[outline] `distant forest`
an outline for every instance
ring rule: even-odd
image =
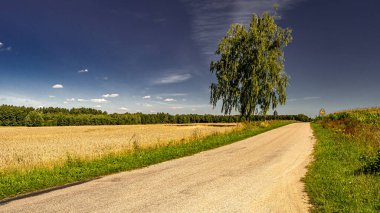
[[[93,125],[117,125],[140,124],[165,124],[206,123],[231,123],[245,121],[240,115],[213,115],[207,114],[203,115],[193,114],[181,114],[173,115],[166,113],[147,114],[139,113],[133,113],[117,114],[119,113],[108,114],[107,112],[90,108],[74,108],[70,109],[50,107],[42,108],[23,107],[7,105],[0,105],[0,126],[70,126]],[[268,116],[256,115],[251,117],[251,121],[272,120],[287,120],[310,121],[310,118],[302,114],[297,115],[266,115]]]

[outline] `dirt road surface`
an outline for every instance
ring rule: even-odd
[[[10,202],[0,207],[0,212],[307,212],[309,207],[303,185],[300,180],[306,173],[305,166],[309,163],[313,145],[312,131],[308,123],[296,123],[264,133],[254,137],[229,145],[187,157],[162,163],[141,169],[112,175],[82,184],[23,199]]]

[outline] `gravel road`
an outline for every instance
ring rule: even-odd
[[[159,212],[300,212],[307,212],[309,207],[303,184],[300,180],[306,173],[305,166],[309,163],[314,141],[311,128],[309,123],[296,123],[264,133],[254,137],[229,145],[187,157],[162,163],[141,169],[108,176],[82,184],[10,202],[0,207],[0,212]]]

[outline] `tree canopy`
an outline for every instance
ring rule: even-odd
[[[284,105],[286,101],[286,88],[288,85],[288,76],[284,71],[284,53],[283,49],[292,41],[291,30],[288,28],[284,29],[276,24],[276,16],[265,13],[261,16],[253,15],[248,30],[243,24],[232,24],[225,37],[221,40],[215,53],[219,59],[211,62],[210,71],[216,74],[217,83],[211,83],[211,93],[210,102],[215,107],[218,101],[222,99],[222,112],[229,115],[234,110],[239,111],[242,116],[249,120],[251,116],[261,110],[261,114],[266,115],[270,108],[275,109],[279,104]]]
[[[49,107],[36,109],[31,107],[25,107],[5,105],[0,105],[0,126],[69,126],[92,125],[115,125],[138,124],[165,124],[170,123],[175,124],[198,123],[234,123],[242,121],[240,115],[232,115],[228,116],[222,115],[212,115],[208,114],[202,115],[192,114],[172,115],[167,113],[145,114],[140,113],[108,114],[107,112],[88,108],[76,108],[70,109]],[[251,120],[277,119],[280,120],[299,120],[304,118],[299,115],[282,115],[277,117],[271,116],[265,118],[262,116],[252,116]],[[306,117],[308,121],[310,119]]]

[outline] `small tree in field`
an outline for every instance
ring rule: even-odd
[[[260,108],[262,115],[266,115],[270,107],[274,110],[279,104],[284,105],[286,101],[286,88],[288,84],[288,77],[284,71],[284,54],[283,50],[292,40],[291,29],[283,29],[275,23],[276,16],[265,13],[260,17],[254,14],[248,29],[243,25],[239,24],[233,24],[228,31],[226,36],[221,40],[215,54],[219,56],[219,60],[211,62],[210,71],[216,74],[217,83],[211,83],[211,92],[210,103],[215,107],[218,101],[222,99],[222,113],[229,114],[234,110],[239,111],[246,121],[250,121],[251,116]]]

